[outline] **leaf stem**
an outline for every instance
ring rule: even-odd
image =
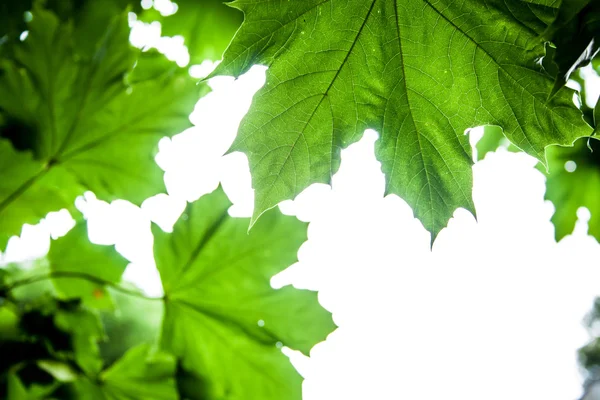
[[[154,300],[163,301],[165,296],[157,297],[152,297],[144,295],[143,293],[137,290],[126,288],[113,282],[102,279],[98,277],[81,272],[67,271],[55,271],[46,274],[27,278],[17,281],[5,287],[5,291],[11,291],[18,287],[23,286],[50,279],[58,279],[62,278],[81,279],[86,280],[93,283],[110,287],[115,290],[120,292],[126,294],[147,300]]]

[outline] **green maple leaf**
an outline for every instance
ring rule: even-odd
[[[10,237],[19,233],[24,223],[36,223],[50,212],[69,206],[77,195],[82,191],[75,180],[59,166],[50,170],[41,162],[34,159],[30,151],[17,152],[11,142],[6,139],[0,138],[0,190],[0,250],[4,248]]]
[[[572,101],[572,92],[564,88],[548,102],[553,80],[536,61],[545,53],[540,36],[556,13],[554,1],[489,0],[450,1],[316,0],[282,2],[278,0],[239,0],[230,4],[245,12],[245,21],[225,53],[223,61],[214,73],[238,76],[255,64],[269,65],[266,84],[256,95],[250,111],[244,119],[231,150],[245,152],[249,159],[255,193],[254,221],[264,212],[283,200],[292,198],[314,182],[328,183],[339,166],[341,149],[356,141],[368,127],[381,133],[375,152],[386,176],[387,193],[397,194],[407,201],[434,239],[459,206],[475,213],[472,197],[472,161],[465,129],[482,125],[501,125],[509,141],[544,162],[544,148],[553,143],[571,145],[575,139],[592,133]]]
[[[76,298],[81,298],[84,304],[96,308],[111,308],[112,304],[109,294],[105,289],[105,283],[118,283],[127,265],[128,261],[110,246],[101,246],[91,243],[88,238],[86,223],[80,223],[65,236],[53,242],[48,257],[53,275],[53,282],[60,297],[65,299]]]
[[[77,194],[89,189],[104,200],[122,198],[138,204],[163,189],[163,174],[153,159],[159,138],[180,132],[191,125],[188,116],[199,96],[199,89],[184,71],[168,71],[157,77],[139,82],[127,82],[127,75],[139,68],[145,68],[138,51],[128,44],[129,29],[125,12],[115,18],[91,46],[89,30],[84,48],[76,45],[77,32],[71,23],[62,23],[54,14],[36,6],[33,10],[33,20],[28,24],[28,37],[13,48],[14,57],[0,60],[0,135],[10,139],[16,149],[32,152],[19,155],[4,142],[0,142],[0,169],[4,177],[0,185],[0,248],[4,248],[8,237],[19,233],[22,223],[37,223],[40,216],[71,204]],[[86,56],[89,46],[94,48],[93,54]]]
[[[248,236],[248,220],[229,217],[227,211],[230,204],[222,190],[218,190],[189,205],[182,217],[176,224],[172,234],[168,234],[153,225],[155,258],[165,292],[165,313],[162,335],[162,345],[180,359],[184,368],[203,379],[206,399],[231,399],[292,400],[301,398],[301,378],[280,350],[283,345],[308,353],[313,345],[323,340],[334,328],[330,314],[319,306],[316,293],[287,287],[277,290],[271,288],[269,279],[295,261],[300,244],[306,240],[306,225],[293,218],[274,212],[265,215]]]
[[[587,207],[591,214],[588,224],[588,233],[600,241],[600,204],[598,200],[600,196],[600,142],[595,139],[580,139],[573,148],[551,147],[548,152],[549,174],[547,178],[545,199],[551,201],[555,207],[555,212],[552,218],[552,222],[555,227],[555,236],[557,241],[572,233],[577,220],[577,210],[581,207]],[[566,168],[574,169],[571,173]],[[565,164],[571,162],[570,166]]]
[[[129,350],[107,370],[102,371],[96,381],[83,378],[74,385],[79,398],[89,400],[128,400],[132,399],[175,400],[179,399],[174,378],[176,363],[174,357],[167,353],[155,350],[149,344],[141,344]]]

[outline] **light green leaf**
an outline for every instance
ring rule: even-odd
[[[476,145],[477,155],[477,160],[479,161],[484,159],[487,153],[494,152],[501,147],[502,147],[512,152],[517,152],[520,150],[511,143],[505,136],[501,128],[497,126],[485,126],[483,135]]]
[[[14,149],[10,141],[0,138],[0,201],[0,249],[4,249],[10,237],[19,234],[24,223],[35,224],[49,212],[70,206],[73,200],[81,191],[77,184],[63,168],[58,166],[50,170],[42,163],[33,159],[29,151],[19,152]]]
[[[278,0],[238,0],[232,4],[244,12],[245,20],[214,74],[241,75],[255,63],[269,66],[266,84],[256,95],[250,111],[243,121],[232,149],[245,152],[249,158],[255,192],[254,221],[264,212],[283,200],[292,198],[314,182],[328,183],[339,166],[341,149],[356,141],[368,127],[381,133],[375,152],[386,175],[387,193],[397,193],[412,206],[416,215],[435,238],[459,206],[474,213],[470,146],[464,133],[467,128],[484,125],[499,125],[515,145],[544,162],[544,148],[552,142],[570,146],[575,139],[591,132],[572,102],[572,91],[563,88],[551,101],[547,101],[553,82],[536,61],[545,54],[540,36],[556,9],[516,0],[429,1],[425,0],[388,1],[376,0],[315,0],[282,2]]]
[[[127,85],[125,77],[131,72],[139,52],[129,45],[127,17],[124,12],[106,27],[102,37],[96,39],[95,53],[90,57],[78,52],[74,43],[76,36],[72,24],[60,22],[57,16],[38,7],[34,8],[27,39],[14,48],[14,59],[0,59],[0,112],[5,123],[0,129],[0,136],[6,136],[20,150],[32,150],[37,164],[13,165],[19,179],[7,174],[13,170],[2,171],[7,183],[0,188],[0,231],[4,237],[19,233],[16,227],[49,211],[50,206],[44,202],[59,203],[55,197],[45,198],[42,206],[13,204],[36,196],[29,193],[36,190],[41,181],[57,169],[61,170],[60,179],[54,178],[51,182],[66,181],[64,197],[72,202],[70,181],[76,180],[85,190],[91,190],[100,198],[107,200],[122,198],[139,204],[146,198],[164,189],[163,173],[153,160],[159,138],[177,133],[190,126],[189,115],[199,97],[199,90],[184,70],[164,74],[154,79]],[[8,150],[2,146],[2,164]],[[27,213],[23,215],[15,210],[26,209]]]
[[[588,139],[584,138],[579,140],[573,148],[550,147],[548,151],[549,173],[547,178],[545,199],[551,201],[555,207],[555,212],[552,218],[552,222],[555,227],[555,236],[557,241],[572,233],[577,220],[577,210],[581,207],[586,207],[592,215],[588,223],[588,233],[600,241],[600,204],[598,200],[600,196],[600,142],[592,138]]]
[[[65,236],[57,240],[53,241],[48,256],[51,271],[53,275],[53,282],[59,296],[64,299],[80,298],[88,306],[96,308],[110,308],[113,304],[105,288],[104,282],[111,283],[119,282],[128,262],[125,258],[118,253],[112,246],[102,246],[91,243],[88,238],[86,223],[79,223]]]
[[[9,373],[7,377],[7,400],[29,400],[29,395],[28,397],[27,391],[23,384],[19,378],[15,373]]]
[[[179,399],[176,389],[174,374],[175,374],[176,363],[174,357],[164,352],[153,350],[149,344],[141,344],[131,349],[120,359],[108,369],[101,373],[98,384],[86,379],[77,382],[76,389],[80,398],[88,400],[140,400],[144,399],[161,400],[175,400]]]
[[[334,328],[330,314],[319,306],[316,293],[287,287],[277,290],[271,289],[270,278],[297,260],[297,249],[306,239],[306,225],[291,217],[284,216],[275,211],[265,215],[248,236],[248,219],[230,218],[227,212],[230,204],[222,190],[218,190],[189,205],[171,234],[163,233],[157,226],[152,226],[155,238],[154,253],[165,291],[165,314],[162,335],[163,346],[182,360],[183,367],[200,376],[206,383],[207,399],[228,399],[295,400],[301,398],[301,378],[278,347],[285,346],[300,350],[306,354],[314,344],[323,340]]]
[[[598,134],[600,130],[600,96],[599,98],[594,109],[593,116],[594,123],[595,129],[594,134]]]
[[[108,310],[101,312],[102,322],[105,328],[107,339],[100,343],[100,349],[103,359],[109,364],[113,363],[128,349],[140,343],[154,343],[158,339],[164,311],[164,305],[162,301],[153,301],[114,290],[108,289],[115,305],[114,310]]]
[[[71,382],[77,379],[77,372],[69,364],[62,362],[54,360],[40,360],[35,364],[41,369],[47,372],[54,377],[57,381],[62,382]]]
[[[163,36],[182,36],[190,54],[190,64],[198,64],[207,59],[215,61],[220,60],[224,51],[242,22],[242,14],[227,5],[221,0],[176,0],[178,8],[176,13],[162,18],[157,11],[144,18],[161,21],[161,32]]]

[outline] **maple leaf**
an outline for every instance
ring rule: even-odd
[[[199,97],[200,91],[184,70],[170,71],[142,82],[126,83],[126,76],[136,69],[143,69],[145,64],[138,51],[130,46],[126,13],[121,13],[92,41],[87,30],[85,48],[78,47],[76,39],[79,33],[71,23],[62,23],[57,16],[37,5],[33,9],[27,37],[12,49],[13,56],[0,59],[0,137],[0,167],[3,177],[0,185],[0,249],[4,248],[9,237],[18,234],[23,223],[36,223],[47,213],[71,205],[76,196],[90,189],[100,198],[107,200],[122,198],[139,204],[146,198],[163,190],[163,173],[153,160],[159,139],[180,132],[191,125],[188,116]],[[89,47],[94,51],[88,55]]]
[[[484,125],[501,125],[507,138],[521,149],[543,161],[545,148],[551,144],[571,145],[576,138],[589,135],[591,131],[572,101],[572,91],[564,87],[548,102],[554,79],[536,61],[545,55],[541,35],[555,16],[557,4],[553,1],[481,0],[454,1],[310,0],[300,2],[272,0],[239,0],[230,4],[244,12],[245,20],[214,73],[238,76],[255,64],[268,65],[266,84],[255,96],[251,109],[242,122],[231,151],[244,151],[249,158],[255,197],[254,222],[263,213],[283,200],[292,198],[314,182],[328,183],[339,166],[341,149],[356,141],[368,127],[379,131],[376,153],[386,177],[387,193],[397,194],[407,201],[434,239],[459,206],[475,213],[472,197],[472,163],[470,146],[464,134],[468,128]]]

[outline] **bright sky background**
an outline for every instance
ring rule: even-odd
[[[340,328],[312,350],[310,359],[287,350],[300,373],[305,376],[304,400],[361,399],[431,400],[440,398],[470,400],[572,400],[580,396],[582,379],[576,360],[576,350],[590,339],[581,322],[600,292],[600,245],[586,234],[586,211],[581,212],[575,234],[556,244],[550,219],[554,206],[544,200],[544,176],[534,168],[535,159],[501,150],[491,154],[474,166],[474,196],[479,221],[460,209],[429,251],[429,236],[406,203],[395,195],[384,197],[384,177],[373,152],[378,133],[368,130],[360,141],[342,152],[342,167],[333,180],[333,186],[314,185],[280,209],[310,223],[308,240],[299,251],[299,262],[272,280],[275,288],[292,282],[298,287],[319,290],[319,300],[333,315]],[[230,212],[234,216],[250,216],[252,208],[252,191],[247,159],[241,152],[224,156],[255,93],[264,83],[265,67],[256,67],[238,80],[221,76],[210,81],[213,92],[201,99],[191,117],[194,127],[170,139],[161,140],[156,160],[163,170],[169,195],[158,195],[145,201],[141,209],[125,201],[100,202],[90,193],[76,202],[88,219],[90,240],[102,244],[112,244],[131,261],[124,278],[137,284],[149,295],[160,295],[162,290],[152,257],[151,219],[168,231],[184,209],[185,203],[215,189],[220,182],[234,204]],[[49,248],[49,235],[60,236],[73,226],[67,212],[53,213],[37,227],[25,226],[21,238],[12,238],[2,262],[18,261],[44,255]],[[131,19],[135,28],[131,40],[138,47],[155,46],[182,65],[187,64],[182,38],[160,39],[160,25],[143,26]],[[210,70],[211,62],[192,69],[198,77]],[[473,131],[471,141],[481,134]]]

